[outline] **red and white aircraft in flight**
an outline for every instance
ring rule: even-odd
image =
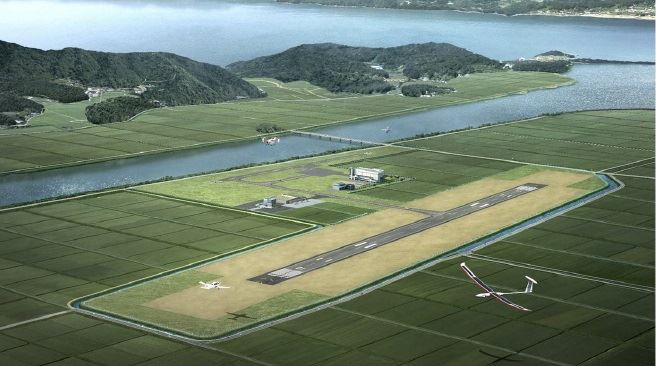
[[[477,285],[487,292],[477,294],[476,297],[492,297],[506,305],[522,311],[532,311],[505,298],[504,295],[525,294],[530,294],[533,290],[533,286],[538,282],[530,277],[526,276],[525,277],[528,281],[527,285],[524,291],[506,292],[497,292],[479,278],[468,268],[464,262],[459,264],[467,276]]]

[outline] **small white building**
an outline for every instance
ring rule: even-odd
[[[359,180],[373,182],[381,182],[384,177],[384,170],[381,169],[357,167],[358,168],[349,168],[349,178],[352,180]]]
[[[380,65],[372,65],[370,66],[372,69],[379,70],[383,70],[383,67]]]
[[[271,197],[267,198],[264,198],[261,204],[260,203],[260,207],[265,208],[274,208],[276,205],[277,201],[275,197]]]

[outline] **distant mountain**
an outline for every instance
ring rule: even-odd
[[[170,105],[212,103],[236,99],[238,97],[259,97],[264,95],[258,88],[218,66],[199,62],[170,53],[157,52],[113,53],[90,51],[77,48],[69,48],[45,51],[0,41],[0,91],[13,91],[21,95],[27,92],[34,93],[43,92],[43,95],[59,100],[63,84],[71,84],[63,87],[81,89],[75,85],[100,87],[131,88],[141,85],[148,86],[142,97],[148,100],[158,100]],[[65,102],[80,98],[79,90],[66,90]],[[26,83],[32,87],[25,91]],[[49,89],[61,89],[59,93]]]
[[[500,69],[503,65],[498,62],[447,43],[411,44],[397,47],[383,48],[354,47],[330,43],[300,45],[274,55],[261,57],[248,61],[235,62],[225,68],[243,77],[270,77],[286,82],[300,80],[305,80],[334,92],[374,93],[388,91],[394,87],[385,81],[390,72],[402,72],[405,76],[415,79],[423,77],[446,80],[462,74]]]
[[[645,16],[654,16],[654,0],[276,0],[277,2],[298,4],[305,3],[324,5],[405,9],[424,10],[447,10],[470,11],[486,13],[494,13],[507,15],[528,14],[566,14],[570,15],[587,14]]]

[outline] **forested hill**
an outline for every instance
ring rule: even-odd
[[[46,95],[53,85],[52,81],[72,81],[85,86],[123,88],[131,88],[141,85],[148,85],[147,91],[142,95],[146,99],[157,99],[169,105],[211,103],[229,100],[239,97],[260,97],[261,93],[258,88],[218,66],[194,61],[184,57],[169,53],[156,52],[116,53],[89,51],[77,48],[69,48],[45,51],[0,41],[0,88],[22,94],[26,92],[24,85],[30,84],[32,94],[41,91]]]
[[[354,47],[330,43],[300,45],[275,55],[261,57],[248,61],[241,61],[228,65],[227,69],[241,76],[248,77],[270,77],[286,82],[300,80],[305,80],[334,92],[346,92],[365,93],[384,92],[393,88],[385,80],[391,72],[402,72],[405,76],[415,79],[422,77],[445,80],[464,74],[499,69],[503,66],[498,62],[447,43],[432,43],[412,44],[388,48]]]
[[[654,16],[654,0],[276,0],[277,2],[292,3],[307,3],[324,5],[408,9],[441,10],[452,10],[502,14],[506,15],[527,14],[566,14],[570,15],[585,14],[645,16]]]

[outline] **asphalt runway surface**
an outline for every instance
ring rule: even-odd
[[[443,224],[523,195],[545,187],[547,185],[532,183],[526,183],[521,185],[446,211],[432,213],[427,217],[417,221],[367,238],[283,267],[248,279],[251,281],[270,285],[274,285],[294,278],[337,262],[396,241],[403,238]]]

